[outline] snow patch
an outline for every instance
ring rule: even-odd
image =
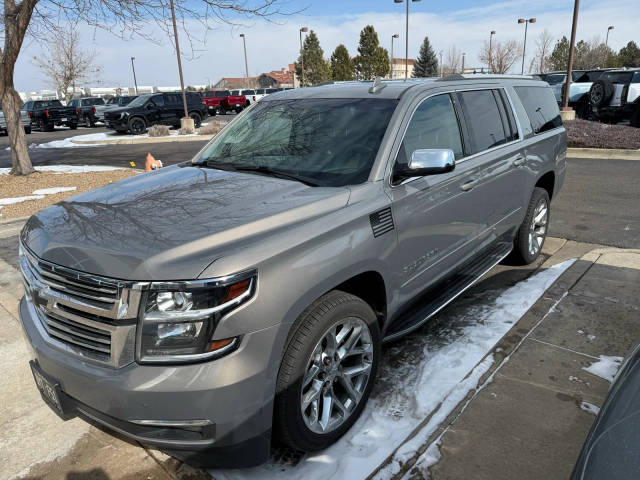
[[[601,355],[599,361],[593,363],[587,367],[583,367],[583,370],[602,378],[610,382],[612,382],[618,369],[619,369],[624,358],[617,356],[607,356]]]
[[[78,188],[74,186],[75,187],[54,187],[42,189],[39,189],[32,192],[35,195],[46,195],[53,194],[70,191],[74,191]]]
[[[26,201],[32,200],[43,199],[45,195],[31,195],[29,196],[16,197],[4,198],[0,198],[0,205],[7,205],[19,203]]]
[[[597,416],[601,408],[597,406],[587,402],[582,401],[580,405],[580,408],[585,411],[594,415]]]
[[[100,166],[90,165],[61,165],[39,166],[35,165],[36,171],[59,173],[85,173],[95,171],[110,171],[123,169],[120,167]],[[0,168],[0,175],[5,174],[9,174],[11,168]]]
[[[247,470],[210,470],[211,475],[218,480],[227,479],[285,479],[325,480],[329,478],[366,478],[392,454],[393,460],[377,473],[375,478],[388,478],[399,472],[403,462],[415,454],[417,447],[423,445],[440,424],[470,392],[478,388],[478,381],[490,368],[494,361],[493,355],[487,355],[495,345],[553,283],[576,259],[571,259],[541,272],[501,293],[493,302],[480,299],[471,302],[456,319],[462,325],[436,334],[432,339],[422,332],[408,338],[405,343],[415,342],[421,350],[419,361],[406,359],[406,368],[391,369],[388,365],[381,365],[380,371],[388,370],[387,374],[378,379],[378,385],[387,383],[385,395],[372,396],[358,421],[338,442],[321,452],[304,456],[297,461],[287,461],[273,458],[264,465]],[[420,464],[438,461],[439,454],[437,446],[431,445],[420,459]],[[430,420],[410,441],[403,443],[430,414]],[[443,316],[455,314],[448,310],[438,316]],[[394,354],[394,347],[390,346],[387,353]]]

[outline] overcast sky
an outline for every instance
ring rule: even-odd
[[[299,48],[298,30],[303,25],[315,30],[327,58],[338,44],[344,43],[352,55],[356,54],[360,29],[369,24],[373,25],[383,46],[389,50],[392,33],[398,33],[401,37],[394,42],[394,56],[404,58],[405,5],[388,0],[298,0],[284,5],[284,9],[307,5],[307,9],[300,14],[274,19],[279,23],[271,23],[260,20],[245,23],[244,27],[232,28],[227,25],[219,25],[207,34],[206,43],[198,45],[195,57],[184,51],[183,66],[186,85],[214,83],[224,76],[242,76],[244,72],[241,32],[246,34],[249,71],[250,75],[285,67],[296,59]],[[435,51],[446,51],[452,44],[466,53],[466,66],[481,66],[477,54],[492,29],[497,31],[496,40],[514,39],[522,41],[524,26],[516,24],[519,17],[536,17],[538,22],[529,26],[527,51],[533,54],[537,35],[546,28],[556,38],[570,34],[573,0],[537,0],[533,2],[514,1],[494,2],[483,0],[436,1],[425,0],[410,3],[409,57],[415,57],[425,35],[429,36]],[[104,73],[100,83],[92,82],[93,86],[133,86],[130,57],[135,56],[138,85],[179,85],[175,56],[168,40],[159,45],[142,40],[123,41],[106,32],[85,27],[81,31],[83,46],[98,53],[96,63],[103,67]],[[603,39],[609,24],[615,26],[609,37],[609,46],[617,50],[631,40],[638,42],[637,17],[628,13],[637,11],[638,0],[582,0],[577,38],[588,40],[598,36]],[[33,63],[32,58],[40,54],[42,46],[37,42],[26,40],[16,66],[15,84],[18,91],[32,91],[50,87],[47,80]],[[202,37],[202,33],[194,26],[195,36]]]

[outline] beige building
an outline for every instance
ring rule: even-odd
[[[394,58],[391,63],[391,79],[405,79],[405,58]],[[408,78],[412,77],[415,61],[414,59],[408,59]]]

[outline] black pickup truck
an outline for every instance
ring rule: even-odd
[[[43,131],[53,131],[55,126],[66,126],[73,130],[77,128],[79,119],[74,107],[64,107],[59,100],[32,100],[26,102],[23,108],[27,113],[31,121],[32,128],[37,128]]]
[[[73,99],[67,103],[67,107],[74,107],[79,120],[83,124],[88,127],[95,127],[97,122],[104,122],[104,111],[106,107],[105,101],[99,97],[91,97],[87,98],[77,98]]]

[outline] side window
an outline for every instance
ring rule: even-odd
[[[165,101],[163,97],[163,95],[156,95],[151,98],[152,102],[157,106],[155,107],[162,107],[165,105]]]
[[[420,149],[451,149],[454,153],[456,160],[464,156],[459,124],[450,95],[442,94],[430,98],[421,103],[412,116],[408,126],[396,160],[397,164],[407,165],[414,151]]]
[[[477,90],[458,93],[463,110],[464,117],[472,140],[471,153],[474,154],[505,143],[507,142],[507,137],[505,131],[504,125],[496,99],[493,90]]]
[[[552,91],[549,87],[540,87],[536,86],[526,87],[516,86],[514,89],[522,103],[529,118],[533,130],[535,134],[541,133],[562,126],[562,122],[558,106]]]

